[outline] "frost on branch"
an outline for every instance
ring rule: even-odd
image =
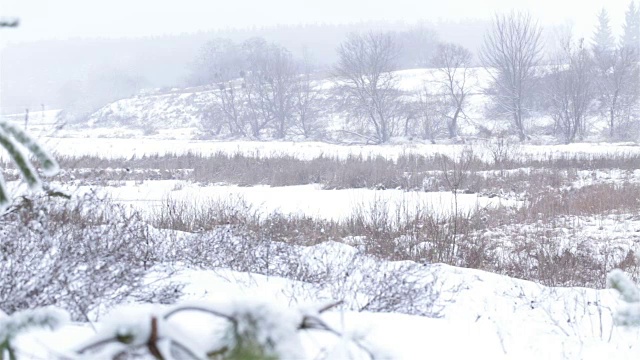
[[[87,341],[76,347],[76,352],[81,355],[92,355],[98,358],[116,358],[126,355],[134,355],[149,354],[159,359],[170,359],[173,349],[184,353],[192,359],[206,359],[204,352],[200,351],[184,336],[182,331],[174,324],[169,324],[159,311],[143,311],[139,309],[120,309],[112,314],[103,324],[99,332]]]
[[[13,137],[17,141],[31,152],[35,156],[42,166],[43,174],[46,176],[55,176],[59,171],[59,166],[55,159],[42,147],[38,143],[38,142],[21,129],[4,121],[0,121],[0,129],[5,133]]]
[[[637,287],[633,282],[622,270],[618,269],[614,269],[609,273],[607,281],[609,287],[613,288],[619,291],[623,297],[623,301],[630,303],[635,303],[640,302],[640,292]]]
[[[190,302],[173,307],[163,312],[134,310],[116,312],[95,336],[76,348],[76,353],[83,356],[89,355],[101,358],[115,358],[126,355],[151,355],[158,359],[174,358],[176,354],[180,354],[180,358],[201,359],[229,359],[299,359],[308,357],[301,343],[300,332],[308,330],[317,330],[327,332],[345,340],[341,333],[328,326],[320,317],[321,313],[338,305],[337,303],[309,308],[287,308],[265,301],[244,299],[219,303]],[[216,332],[214,338],[199,341],[196,345],[187,334],[204,333],[201,329],[186,321],[179,321],[181,314],[186,312],[197,313],[211,317],[210,325],[217,329],[220,321],[224,324],[222,331]],[[354,341],[355,345],[365,354],[372,357],[367,348]]]
[[[15,359],[15,350],[13,347],[12,342],[17,335],[31,328],[43,327],[47,327],[53,330],[68,322],[70,317],[66,312],[60,309],[52,307],[45,307],[31,310],[18,311],[9,316],[0,318],[0,359],[2,359],[5,352],[9,354],[9,359]]]
[[[22,197],[13,203],[8,212],[0,215],[0,243],[3,259],[0,263],[0,302],[4,311],[11,313],[21,310],[53,304],[69,311],[73,319],[86,321],[94,319],[101,310],[134,298],[139,301],[161,301],[168,300],[161,287],[145,284],[143,279],[149,269],[156,265],[160,239],[152,236],[148,227],[137,213],[130,212],[126,207],[90,194],[70,200],[55,199],[42,195]],[[179,294],[179,288],[173,287],[172,294]]]
[[[262,301],[248,300],[230,302],[225,307],[219,306],[208,309],[223,314],[230,320],[222,342],[212,351],[225,353],[224,349],[230,349],[228,358],[235,359],[253,358],[268,359],[289,359],[304,358],[305,354],[299,339],[298,330],[303,321],[304,317],[302,312]]]
[[[36,141],[23,131],[5,120],[0,118],[0,147],[4,148],[15,165],[30,189],[39,190],[43,187],[36,170],[20,148],[22,146],[35,156],[38,161],[41,165],[45,176],[52,176],[58,173],[59,169],[58,164],[53,157],[40,146]],[[4,212],[10,204],[10,199],[3,178],[0,174],[0,213]]]
[[[631,326],[640,326],[640,292],[638,288],[628,276],[621,269],[615,269],[609,273],[607,280],[608,286],[617,290],[621,294],[625,304],[622,305],[615,316],[616,323],[620,325]]]

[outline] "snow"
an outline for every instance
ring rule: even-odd
[[[31,310],[25,310],[13,313],[10,317],[5,314],[0,319],[0,344],[12,338],[29,327],[43,327],[56,328],[66,324],[69,320],[69,315],[64,311],[60,309],[51,307],[45,307]]]
[[[58,329],[69,323],[69,314],[65,311],[61,309],[52,307],[41,307],[43,308],[29,309],[16,312],[8,316],[4,312],[0,318],[0,353],[0,357],[4,356],[4,351],[9,349],[4,346],[11,346],[13,351],[20,355],[24,354],[23,349],[29,349],[31,346],[25,346],[23,338],[27,337],[26,343],[35,339],[29,337],[35,334],[37,338],[50,336],[50,334],[42,334],[46,330],[53,330]]]
[[[614,327],[612,313],[619,305],[619,297],[611,290],[598,290],[574,288],[549,288],[529,282],[474,270],[441,266],[442,281],[457,289],[452,293],[454,301],[448,304],[441,318],[429,318],[389,313],[359,313],[347,311],[331,311],[320,316],[334,328],[360,338],[383,358],[396,359],[431,357],[453,359],[485,358],[498,359],[560,359],[569,358],[592,359],[631,359],[640,356],[640,345],[637,340],[640,333],[637,329]],[[217,309],[253,309],[273,302],[274,316],[284,321],[292,313],[283,296],[281,287],[298,286],[285,279],[225,271],[220,273],[189,270],[177,278],[188,282],[185,299],[192,299],[184,305],[198,303],[220,304],[226,300],[226,305],[215,305]],[[174,325],[184,328],[185,334],[202,335],[212,333],[212,322],[202,315],[187,314],[174,316]],[[54,336],[40,335],[45,348],[59,341],[70,346],[78,343],[78,339],[86,339],[92,331],[81,325],[64,328]],[[301,340],[307,353],[312,353],[320,347],[333,347],[340,339],[315,332],[304,334]],[[124,313],[119,312],[117,324],[125,324],[148,313],[137,307]],[[365,359],[366,355],[351,348],[354,358]],[[106,320],[104,329],[114,330]],[[270,327],[278,327],[282,324],[266,324]],[[62,336],[80,332],[80,336]],[[241,277],[247,281],[237,281]]]
[[[262,158],[281,156],[289,156],[304,160],[310,160],[321,156],[345,159],[351,156],[374,157],[380,156],[387,159],[396,159],[400,156],[412,154],[427,156],[439,154],[456,156],[466,149],[473,149],[474,153],[480,156],[488,156],[482,146],[482,140],[475,144],[464,145],[412,143],[396,145],[392,144],[382,145],[341,145],[310,141],[306,142],[280,141],[267,142],[243,140],[231,141],[196,140],[146,137],[142,136],[133,136],[129,138],[115,138],[93,137],[91,130],[83,131],[84,137],[45,137],[38,140],[56,156],[77,156],[88,155],[114,159],[128,159],[134,157],[170,154],[192,154],[209,155],[220,153],[231,155],[238,154]],[[556,159],[568,156],[587,159],[596,156],[619,156],[640,154],[640,145],[629,143],[573,143],[562,145],[519,145],[516,153],[511,155],[536,159]]]
[[[358,210],[367,215],[377,207],[388,210],[390,214],[398,214],[402,217],[414,215],[420,210],[446,216],[454,212],[454,194],[450,192],[429,192],[407,191],[393,189],[387,190],[357,189],[325,190],[318,184],[278,187],[262,186],[242,187],[235,185],[201,185],[174,180],[163,180],[153,181],[149,180],[137,185],[135,181],[120,182],[119,186],[98,188],[114,201],[128,204],[141,211],[151,211],[153,207],[165,206],[168,199],[176,201],[188,201],[196,206],[205,206],[213,202],[236,204],[240,201],[244,201],[263,216],[276,213],[331,220],[340,220],[348,218]],[[503,206],[518,206],[518,201],[485,197],[474,194],[457,194],[458,213],[472,213],[481,208]],[[88,191],[93,188],[81,186],[79,192]]]
[[[368,358],[358,348],[347,344],[350,337],[358,338],[383,358],[396,359],[431,358],[462,359],[478,358],[503,359],[628,359],[640,357],[640,330],[616,325],[634,323],[628,319],[640,319],[637,287],[620,272],[613,272],[608,281],[622,290],[622,297],[617,291],[582,288],[554,288],[491,273],[436,264],[424,269],[423,278],[433,275],[427,269],[437,269],[443,293],[441,318],[433,318],[392,313],[379,313],[333,310],[321,315],[326,322],[347,335],[343,338],[313,332],[305,333],[298,341],[290,336],[297,309],[315,303],[336,300],[329,289],[319,289],[312,284],[279,277],[239,272],[221,268],[207,270],[180,268],[169,280],[185,284],[182,302],[225,304],[237,314],[249,314],[251,309],[264,307],[266,327],[272,329],[284,326],[281,333],[256,335],[264,342],[267,335],[296,340],[278,351],[283,353],[302,345],[304,353],[315,354],[326,347],[329,359],[347,355],[357,358]],[[147,182],[124,181],[117,186],[81,187],[78,192],[97,190],[108,194],[116,201],[129,204],[142,211],[151,211],[168,198],[206,204],[210,201],[232,201],[241,197],[263,215],[276,212],[325,219],[342,220],[358,209],[369,211],[376,202],[386,204],[392,213],[420,209],[445,213],[452,211],[453,194],[449,192],[409,192],[398,190],[347,189],[329,190],[315,184],[283,187],[256,186],[244,187],[227,184],[201,185],[172,180]],[[108,135],[102,128],[84,133],[69,131],[62,135],[40,137],[46,147],[61,155],[92,155],[115,158],[172,153],[239,153],[261,157],[288,155],[301,159],[311,159],[322,155],[343,158],[350,156],[380,156],[391,159],[410,153],[425,155],[460,153],[465,145],[408,144],[373,146],[338,145],[315,142],[204,141],[191,140],[188,128],[178,135],[169,131],[140,138],[133,132],[128,133],[132,138],[96,138],[95,134]],[[94,336],[111,336],[115,334],[136,334],[136,342],[148,337],[150,316],[164,312],[166,307],[136,307],[114,310],[113,319],[99,319],[97,335],[88,324],[77,323],[68,325],[55,332],[31,331],[18,337],[17,343],[23,354],[46,358],[52,350],[65,353],[65,349],[77,348]],[[622,255],[640,243],[640,219],[621,216],[574,217],[563,220],[581,225],[575,229],[561,228],[559,251],[586,240],[597,251],[605,246],[621,249]],[[567,145],[523,145],[518,148],[519,155],[540,158],[556,158],[568,155],[583,157],[620,154],[640,154],[640,147],[635,144],[578,143]],[[203,348],[215,333],[210,320],[200,315],[182,314],[162,325],[168,337],[181,337],[194,341],[194,348]],[[341,269],[357,248],[337,243],[325,243],[300,252],[307,258],[326,260],[332,269]],[[639,172],[579,170],[573,187],[605,182],[637,181]],[[519,207],[519,201],[485,197],[477,194],[458,194],[459,211],[468,212],[491,206]],[[507,251],[514,244],[514,228],[495,228],[484,235]],[[53,123],[55,112],[47,112],[34,127],[44,130]],[[404,86],[419,86],[415,79],[417,70],[401,74]],[[525,233],[535,231],[535,224],[518,226],[517,230]],[[345,300],[356,304],[364,295],[356,293]],[[395,263],[375,264],[381,273]],[[189,97],[182,93],[181,100],[188,101]],[[21,121],[18,114],[11,119]],[[275,317],[283,323],[273,323]]]
[[[342,311],[332,311],[321,316],[329,325],[345,333],[359,338],[384,358],[397,359],[428,357],[454,359],[484,358],[499,359],[559,359],[570,358],[593,359],[627,359],[640,357],[639,330],[614,326],[616,309],[625,310],[617,293],[611,290],[597,290],[581,288],[549,288],[530,282],[475,270],[436,265],[440,270],[447,301],[440,318],[428,318],[401,314]],[[133,183],[107,190],[119,201],[136,200],[140,203],[159,201],[164,189],[180,200],[198,197],[202,202],[208,197],[227,196],[231,193],[240,194],[265,211],[301,211],[310,216],[340,216],[356,202],[377,197],[427,199],[435,194],[406,193],[396,190],[322,190],[316,185],[275,188],[263,187],[241,187],[226,185],[205,187],[189,184],[174,192],[176,181],[146,181],[138,187]],[[185,284],[183,301],[222,303],[246,298],[273,303],[280,309],[321,301],[333,300],[330,291],[318,291],[309,284],[278,277],[232,271],[227,269],[199,270],[184,268],[170,279]],[[18,343],[21,349],[29,349],[29,354],[45,357],[49,349],[74,348],[94,335],[86,325],[74,324],[54,333],[34,332],[23,336]],[[142,340],[149,329],[136,327],[162,308],[144,311],[136,307],[115,317],[116,321],[106,320],[98,324],[99,334],[136,333]],[[331,355],[349,354],[357,359],[367,359],[360,349],[342,344],[347,340],[315,332],[304,333],[300,340],[306,354],[316,354],[319,348],[327,348]],[[179,325],[180,333],[195,343],[194,348],[199,349],[208,344],[194,340],[203,335],[211,341],[212,325],[203,315],[177,315],[169,329]],[[355,249],[339,243],[325,243],[305,250],[304,255],[311,260],[329,257],[331,267],[336,267],[348,260]],[[585,231],[595,231],[603,224],[607,233],[610,226],[618,226],[621,221],[611,218],[611,223],[590,224]],[[627,235],[633,235],[638,224],[633,222],[629,229],[619,229]],[[474,207],[479,198],[474,195],[466,202]],[[451,194],[442,192],[441,196],[449,201]],[[122,351],[122,347],[113,346],[112,352]],[[324,209],[315,202],[324,202]]]
[[[625,273],[618,269],[614,269],[609,275],[607,280],[610,287],[618,289],[623,297],[624,301],[629,302],[640,302],[640,292],[635,284],[629,279]]]
[[[115,125],[102,128],[58,128],[56,117],[60,110],[50,110],[43,112],[32,112],[28,132],[48,150],[56,155],[73,156],[92,155],[107,158],[127,158],[153,155],[194,153],[205,155],[219,152],[227,154],[241,154],[259,157],[269,157],[286,155],[305,160],[313,159],[322,156],[344,159],[350,156],[376,157],[381,156],[387,159],[395,159],[404,154],[417,154],[427,156],[438,154],[453,156],[470,147],[480,156],[488,156],[482,148],[483,138],[468,144],[428,144],[417,141],[407,143],[404,139],[397,139],[397,144],[371,145],[355,145],[333,144],[314,141],[263,141],[241,140],[226,141],[218,140],[194,140],[194,135],[197,130],[194,126],[166,128],[159,127],[156,134],[146,134],[141,130]],[[640,146],[635,143],[588,143],[544,145],[525,144],[518,145],[515,156],[541,159],[558,158],[564,156],[575,156],[585,158],[596,156],[631,155],[640,153]],[[21,126],[24,117],[23,113],[5,116],[16,126]],[[413,74],[428,72],[423,70],[409,70],[401,78],[412,79]],[[7,156],[3,152],[0,156]]]

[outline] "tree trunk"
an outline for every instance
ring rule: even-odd
[[[521,141],[522,141],[526,140],[526,136],[524,130],[523,124],[521,118],[521,116],[517,113],[515,113],[514,116],[515,123],[517,128],[519,139]]]
[[[457,131],[458,129],[457,120],[459,116],[461,109],[458,107],[455,112],[448,127],[449,127],[449,135],[450,139],[456,138],[458,134]]]

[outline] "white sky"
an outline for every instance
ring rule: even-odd
[[[397,0],[158,0],[0,0],[0,17],[18,16],[21,20],[20,29],[3,29],[0,34],[3,41],[17,42],[43,39],[79,37],[122,37],[172,34],[224,28],[237,28],[283,24],[327,22],[331,23],[354,22],[365,20],[400,20],[411,23],[420,20],[436,21],[440,19],[488,18],[496,11],[501,12],[513,9],[527,9],[545,25],[572,23],[575,31],[581,36],[591,36],[596,15],[603,6],[608,9],[615,32],[621,25],[630,0]]]

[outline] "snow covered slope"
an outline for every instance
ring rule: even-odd
[[[152,126],[160,128],[174,128],[195,127],[200,123],[204,110],[214,99],[213,90],[204,90],[186,89],[180,91],[158,94],[143,94],[131,98],[119,100],[105,106],[89,117],[89,125],[107,126],[112,125],[126,125],[134,127],[141,127]]]
[[[198,88],[174,89],[162,92],[158,91],[145,92],[131,98],[119,100],[106,105],[90,116],[88,123],[93,126],[111,126],[124,125],[137,128],[152,127],[161,129],[188,128],[197,127],[201,120],[206,107],[214,101],[217,90],[205,87]],[[426,89],[431,93],[439,93],[444,91],[438,81],[445,75],[437,69],[415,69],[396,72],[399,82],[400,88],[406,91],[412,91]],[[480,68],[474,68],[469,71],[467,87],[470,91],[468,105],[465,111],[472,123],[481,119],[486,97],[480,93],[489,80],[487,72]],[[333,80],[323,80],[317,85],[325,92],[334,86]]]
[[[633,359],[640,356],[640,331],[613,326],[612,316],[619,304],[618,295],[610,290],[596,290],[580,288],[549,288],[534,283],[474,270],[458,268],[442,265],[423,268],[425,277],[437,272],[442,291],[441,300],[444,305],[439,318],[433,318],[394,313],[335,311],[322,316],[331,324],[347,334],[356,335],[377,354],[386,359]],[[260,299],[289,306],[326,300],[326,295],[305,291],[307,285],[281,278],[223,270],[209,271],[184,269],[171,279],[186,284],[184,300],[227,302],[233,299]],[[22,337],[19,344],[31,354],[45,354],[47,349],[58,349],[77,344],[93,334],[89,327],[80,324],[67,327],[54,334],[39,332]],[[346,245],[333,243],[319,245],[308,250],[309,258],[320,256],[330,250],[336,257],[335,266],[343,266],[340,256],[353,250]],[[195,338],[211,332],[211,326],[201,317],[186,316],[179,324]],[[307,334],[303,339],[309,359],[316,359],[318,349],[335,343],[335,339]],[[366,359],[365,354],[354,351],[351,358]],[[144,307],[137,307],[138,312],[146,311]],[[297,299],[292,301],[293,292]]]

